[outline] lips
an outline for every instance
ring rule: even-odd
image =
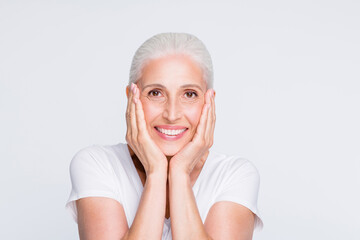
[[[188,128],[181,126],[156,126],[155,128],[157,133],[164,139],[167,140],[176,140],[182,137],[184,134],[188,129]]]

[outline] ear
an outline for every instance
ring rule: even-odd
[[[126,88],[126,92],[127,98],[129,97],[129,93],[130,89],[129,84]]]
[[[214,89],[212,88],[207,90],[207,91],[211,90],[213,93],[215,98],[216,94],[216,93]]]
[[[210,89],[207,89],[206,93],[204,97],[205,97],[204,100],[205,101],[204,104],[209,103],[210,105],[211,100],[211,96],[210,95],[211,91],[213,91],[215,95],[215,91],[213,89],[209,88]]]

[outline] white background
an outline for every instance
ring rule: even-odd
[[[301,240],[305,239],[360,240],[360,72],[360,2],[355,0],[329,1],[312,0],[298,1],[221,1],[216,2],[184,1],[179,2],[141,1],[32,1],[0,0],[0,190],[0,239],[68,240],[77,239],[77,226],[64,206],[70,192],[69,162],[77,151],[92,144],[116,144],[124,141],[126,96],[125,91],[132,56],[141,43],[156,33],[169,31],[193,33],[204,41],[212,55],[214,64],[217,113],[217,123],[214,150],[240,155],[252,161],[257,167],[261,175],[259,206],[264,222],[264,229],[254,235],[254,240]]]

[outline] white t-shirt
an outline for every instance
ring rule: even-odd
[[[123,207],[127,220],[128,226],[132,225],[137,209],[143,189],[142,183],[131,158],[127,145],[122,143],[115,145],[93,145],[80,150],[76,153],[71,162],[70,169],[72,188],[69,198],[66,204],[66,208],[71,212],[74,219],[77,223],[77,211],[75,201],[81,198],[90,197],[107,197],[117,200]],[[257,206],[257,202],[259,186],[259,175],[257,170],[253,164],[247,160],[233,156],[228,156],[210,151],[207,159],[193,187],[193,191],[203,224],[212,205],[217,202],[222,201],[231,201],[242,205],[246,207],[256,214],[255,225],[255,229],[261,229],[263,225]],[[162,239],[172,239],[170,224],[170,219],[165,218]]]

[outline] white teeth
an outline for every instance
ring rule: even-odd
[[[156,127],[157,130],[162,133],[170,136],[175,136],[180,134],[186,130],[186,128],[177,130],[172,130],[164,129]]]

